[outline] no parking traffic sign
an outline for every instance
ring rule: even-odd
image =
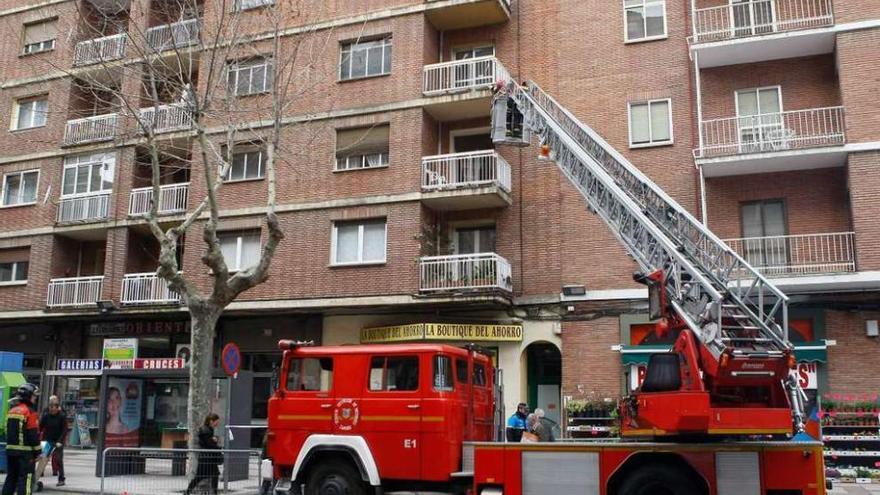
[[[235,378],[241,367],[241,353],[237,345],[233,343],[229,343],[224,346],[221,355],[221,364],[224,371],[228,376]]]

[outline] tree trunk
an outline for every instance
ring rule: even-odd
[[[198,448],[197,432],[202,425],[207,414],[213,412],[220,414],[225,411],[211,411],[212,397],[214,392],[212,375],[213,363],[213,349],[216,325],[223,308],[212,308],[201,310],[190,308],[191,322],[191,354],[189,366],[188,422],[189,448]],[[229,420],[224,417],[224,422]]]

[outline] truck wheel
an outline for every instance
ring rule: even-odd
[[[315,466],[310,472],[306,484],[305,495],[367,495],[364,484],[361,480],[358,472],[348,463],[337,461],[330,461]]]
[[[693,479],[673,466],[664,466],[645,466],[628,476],[621,485],[617,495],[702,495],[703,491]]]

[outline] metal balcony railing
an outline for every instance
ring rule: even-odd
[[[48,288],[47,302],[47,306],[51,308],[94,306],[101,296],[104,276],[91,276],[87,277],[58,278],[50,280]]]
[[[166,281],[153,272],[145,273],[125,274],[122,283],[121,303],[126,305],[147,304],[172,304],[177,303],[181,300],[179,294],[169,288]]]
[[[197,43],[199,40],[201,25],[200,19],[190,19],[170,24],[162,25],[150,28],[145,31],[145,36],[147,44],[152,50],[159,52],[175,48],[179,48],[191,45]]]
[[[100,62],[106,62],[116,60],[125,56],[125,52],[127,40],[127,33],[119,33],[121,34],[112,35],[80,42],[76,44],[74,52],[74,65],[79,66],[88,65]]]
[[[732,3],[725,5],[694,10],[693,43],[703,43],[758,36],[767,34],[811,28],[830,26],[834,24],[832,4],[832,0],[754,0],[750,2]]]
[[[111,113],[67,121],[63,141],[65,145],[69,145],[110,140],[116,137],[118,124],[118,113]]]
[[[457,153],[422,157],[422,189],[428,191],[445,190],[463,188],[472,188],[490,185],[496,185],[509,193],[511,189],[511,172],[510,165],[494,150]]]
[[[709,120],[702,122],[702,147],[694,150],[695,158],[709,158],[714,157],[841,145],[845,144],[845,127],[843,107],[822,108]]]
[[[153,129],[154,133],[168,132],[188,129],[192,127],[192,115],[190,110],[185,103],[173,103],[151,107],[143,108],[139,110],[139,120],[142,126]]]
[[[848,272],[855,272],[854,239],[854,232],[840,232],[836,233],[741,238],[724,240],[730,247],[764,275],[773,277]]]
[[[508,79],[506,68],[493,56],[488,56],[428,65],[424,67],[424,76],[423,95],[434,95],[479,89],[489,89],[498,79]]]
[[[109,213],[110,191],[98,193],[69,197],[62,197],[58,206],[57,219],[57,223],[92,221],[104,219],[108,217]]]
[[[449,291],[464,291],[494,289],[512,291],[511,267],[509,262],[504,258],[494,253],[479,253],[475,254],[421,257],[420,262],[420,290],[424,292]]]
[[[182,212],[186,210],[189,183],[178,183],[160,186],[160,196],[158,206],[158,214],[168,214]],[[147,214],[150,210],[153,193],[153,187],[133,188],[130,197],[129,215],[134,216]]]

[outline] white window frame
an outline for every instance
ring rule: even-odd
[[[625,43],[635,43],[667,39],[668,37],[668,28],[666,4],[666,0],[642,0],[641,6],[626,6],[626,0],[622,0],[623,10],[623,26]],[[646,12],[648,6],[661,4],[663,12],[663,34],[650,36],[647,33],[647,16],[643,16],[643,22],[645,30],[645,36],[640,38],[629,38],[627,18],[627,11],[636,8],[642,8]]]
[[[27,31],[28,27],[57,22],[57,17],[45,20],[23,24],[24,30],[22,37],[22,55],[29,55],[51,51],[55,49],[57,35],[56,31],[56,38],[53,38],[26,43]]]
[[[107,192],[111,192],[115,183],[115,155],[99,153],[88,155],[76,155],[65,158],[62,171],[61,194],[61,198],[69,198],[89,196],[101,194]],[[91,190],[91,179],[87,182],[89,189],[88,191],[79,193],[75,192],[68,194],[64,193],[65,178],[67,169],[72,168],[76,170],[75,174],[78,173],[78,167],[86,163],[93,165],[97,163],[106,164],[111,171],[112,180],[110,181],[111,185],[109,188],[104,188],[104,179],[101,180],[101,188],[97,190]],[[74,175],[74,190],[77,180],[76,174]],[[80,158],[86,158],[82,162],[78,161]],[[68,161],[76,159],[77,161]]]
[[[224,183],[231,183],[251,181],[262,180],[265,178],[265,158],[266,150],[264,146],[260,145],[240,145],[239,150],[234,148],[230,156],[231,160]],[[231,177],[233,168],[234,158],[237,155],[243,154],[247,155],[259,153],[259,162],[257,166],[259,171],[258,176],[254,177],[247,177],[247,173],[241,178],[231,179]],[[248,168],[249,160],[246,163],[245,172]]]
[[[334,166],[334,172],[342,172],[358,170],[371,169],[386,168],[390,165],[389,155],[389,151],[383,152],[359,153],[336,158]],[[379,165],[369,165],[369,158],[379,156]],[[345,163],[346,167],[341,167],[339,163]]]
[[[673,112],[671,98],[654,99],[637,101],[627,103],[628,125],[628,138],[629,148],[634,149],[661,146],[666,146],[674,144],[674,139],[673,120],[672,116]],[[652,133],[650,105],[654,103],[667,102],[668,113],[669,139],[661,141],[654,141],[652,136],[650,141],[646,143],[633,143],[632,124],[632,106],[648,105],[648,123],[649,133]]]
[[[739,99],[742,93],[754,92],[755,94],[757,103],[760,110],[760,91],[775,90],[777,94],[779,103],[779,113],[784,113],[782,89],[781,85],[772,85],[770,86],[754,87],[750,88],[738,89],[734,91],[736,118],[744,117],[748,117],[740,114]],[[768,113],[764,113],[759,111],[758,115],[769,115],[776,112]]]
[[[33,205],[37,203],[37,199],[39,195],[40,173],[40,169],[31,169],[27,170],[10,172],[3,175],[3,181],[1,186],[2,190],[2,194],[0,194],[0,207],[5,208]],[[7,181],[7,177],[15,175],[19,175],[23,185],[23,175],[32,173],[36,173],[37,177],[36,181],[37,183],[37,187],[34,200],[29,202],[22,202],[20,197],[24,189],[20,187],[19,192],[19,202],[8,204],[6,204],[7,188],[6,190]]]
[[[378,38],[355,40],[340,43],[340,51],[337,75],[339,82],[357,80],[383,76],[391,74],[393,63],[393,39],[390,34]],[[382,72],[373,74],[366,73],[369,66],[369,50],[374,46],[367,46],[378,42],[381,43],[383,57],[382,64]],[[352,55],[355,50],[363,50],[368,52],[364,58],[365,69],[364,75],[352,76],[352,61],[354,57]],[[345,57],[346,49],[349,53],[348,64],[348,77],[343,77],[342,68]],[[386,61],[384,57],[386,45],[391,51],[390,59]]]
[[[275,4],[275,0],[235,0],[234,9],[236,11],[245,11],[273,5]]]
[[[740,89],[734,91],[738,148],[740,153],[750,150],[750,147],[757,147],[758,150],[770,141],[765,134],[768,129],[784,129],[784,111],[782,89],[781,85],[766,86]],[[775,90],[778,99],[779,107],[779,111],[766,113],[761,111],[760,106],[760,92],[770,90]],[[740,111],[739,101],[741,93],[751,93],[754,92],[758,109],[758,113],[754,115],[742,115]],[[754,142],[748,142],[743,139],[743,133],[746,129],[751,132],[757,131],[759,134],[759,140]],[[762,116],[768,115],[779,115],[779,121],[764,124]],[[744,118],[755,118],[758,122],[752,126],[743,124]]]
[[[20,280],[16,280],[16,275],[19,269],[19,265],[25,263],[29,263],[29,261],[22,260],[24,261],[20,261],[8,262],[8,263],[13,265],[12,271],[13,275],[12,280],[8,281],[0,281],[0,286],[26,285],[28,279],[26,278]],[[6,262],[1,264],[8,264]],[[28,268],[28,274],[30,271]]]
[[[25,130],[45,127],[48,122],[48,94],[35,95],[19,98],[14,101],[14,106],[10,130],[16,131],[21,130]],[[33,107],[30,125],[19,127],[19,118],[21,114],[21,108],[26,105],[33,105]],[[35,124],[35,120],[38,113],[36,109],[36,104],[41,101],[46,101],[46,108],[44,112],[43,122],[40,124]]]
[[[331,240],[331,247],[330,266],[357,266],[383,264],[387,262],[388,237],[387,233],[388,223],[387,218],[368,218],[366,219],[333,221]],[[358,224],[358,247],[357,245],[358,258],[356,261],[348,262],[337,262],[338,229],[341,224],[346,224],[350,225],[354,224]],[[365,261],[363,258],[364,242],[364,228],[366,223],[375,223],[381,219],[384,227],[384,243],[383,258],[380,260],[369,260]]]
[[[257,229],[247,229],[249,230],[236,231],[218,232],[218,237],[222,247],[222,238],[227,237],[236,236],[236,252],[235,263],[233,266],[224,256],[224,261],[227,266],[227,270],[231,273],[237,272],[251,267],[257,265],[255,264],[244,267],[241,266],[243,249],[243,241],[245,234],[260,233],[260,238],[258,242],[260,251],[262,255],[262,232]],[[258,257],[257,264],[259,261]]]
[[[231,94],[238,97],[261,94],[271,92],[274,81],[274,60],[270,57],[256,57],[254,58],[228,62],[226,68],[227,88],[231,87]],[[253,76],[253,71],[260,66],[264,67],[262,86],[260,90],[255,90]],[[247,92],[239,93],[239,78],[243,72],[248,72],[250,78]],[[234,73],[234,83],[230,84],[229,79]]]

